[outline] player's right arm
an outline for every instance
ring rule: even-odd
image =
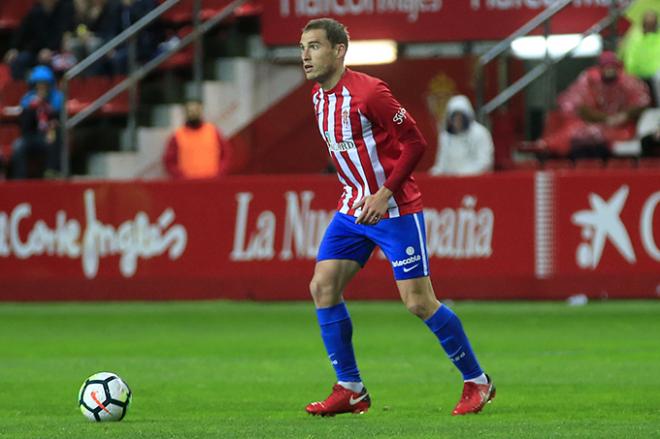
[[[373,195],[365,197],[353,207],[357,208],[362,207],[362,211],[358,218],[356,223],[374,224],[387,212],[389,199],[396,193],[410,176],[427,148],[427,143],[418,129],[414,120],[394,97],[384,82],[379,81],[366,101],[367,116],[371,121],[387,131],[392,138],[397,140],[402,146],[401,152],[392,171],[388,176],[382,187]]]
[[[410,176],[426,150],[428,146],[415,121],[405,109],[393,96],[384,82],[379,81],[367,102],[368,117],[389,133],[391,137],[397,140],[402,146],[401,154],[396,162],[394,168],[383,185],[395,194],[401,187],[404,181]]]

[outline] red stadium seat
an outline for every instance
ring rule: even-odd
[[[11,73],[9,65],[2,63],[0,63],[0,93],[8,83],[12,80],[11,75]]]
[[[541,165],[539,161],[535,159],[531,159],[533,160],[512,161],[512,165],[511,170],[537,170],[541,169]]]
[[[67,102],[67,107],[70,114],[74,114],[82,110],[118,83],[125,79],[124,77],[107,78],[109,77],[97,76],[99,77],[76,78],[71,81],[69,85],[69,98]],[[128,113],[129,105],[128,92],[124,92],[112,100],[101,107],[100,113],[104,115],[119,115]]]
[[[193,22],[193,14],[194,0],[180,0],[182,1],[162,15],[162,17],[165,21],[177,24],[181,24]],[[207,0],[202,0],[201,15],[203,20],[208,18],[211,11],[207,8],[209,1]]]
[[[86,90],[86,79],[78,77],[73,79],[69,83],[68,87],[68,92],[67,109],[69,114],[73,114],[77,113],[84,108],[85,105],[90,102],[86,102],[85,96]]]
[[[164,14],[163,19],[168,22],[175,24],[185,24],[193,21],[193,12],[194,0],[183,0]],[[230,0],[202,0],[201,9],[201,20],[207,20],[230,4]],[[259,15],[262,11],[262,5],[256,1],[251,1],[237,8],[234,12],[234,17],[241,17]]]
[[[28,88],[26,81],[11,81],[2,89],[0,97],[0,102],[4,108],[4,106],[14,106],[19,105],[21,99],[23,95],[27,92]]]
[[[128,113],[130,108],[129,101],[129,95],[128,91],[124,91],[101,108],[102,115],[123,115]],[[104,78],[105,80],[100,89],[99,96],[125,79],[126,77],[122,76],[118,76],[113,78]]]
[[[234,14],[238,17],[252,16],[256,16],[260,15],[263,11],[263,6],[260,0],[254,0],[248,2],[237,8]]]
[[[640,168],[644,168],[649,169],[649,168],[660,169],[660,157],[649,157],[645,158],[641,158],[639,161],[638,165]]]
[[[194,57],[194,48],[191,44],[189,46],[176,53],[169,58],[158,67],[161,70],[173,70],[188,67],[192,65]]]
[[[0,3],[0,30],[10,30],[18,27],[22,19],[33,5],[35,0],[2,0]]]
[[[194,57],[194,43],[192,43],[173,55],[157,68],[161,70],[173,70],[190,67],[192,65]],[[176,32],[176,36],[181,39],[193,31],[193,27],[188,25],[183,27]]]
[[[617,157],[611,158],[606,162],[606,167],[609,169],[629,169],[637,167],[637,161],[635,158],[625,157]]]
[[[578,169],[603,169],[605,166],[605,162],[600,159],[580,159],[575,161],[575,167]]]
[[[18,138],[20,134],[20,127],[16,124],[12,123],[10,124],[4,124],[0,125],[0,155],[7,159],[11,156],[12,149],[12,145],[16,138]]]
[[[27,83],[23,81],[8,81],[0,91],[0,120],[7,120],[12,121],[16,120],[18,113],[15,112],[16,107],[18,107],[21,99],[28,89]]]
[[[549,159],[544,162],[542,167],[545,169],[574,169],[575,166],[573,162],[567,159]]]

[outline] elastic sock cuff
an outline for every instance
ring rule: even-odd
[[[463,380],[465,381],[474,379],[480,376],[484,373],[482,369],[480,368],[478,364],[477,365],[477,369],[472,371],[472,372],[465,374],[463,374]]]
[[[351,319],[346,306],[344,302],[343,302],[334,306],[326,308],[320,308],[316,310],[318,320],[320,325],[325,325],[334,323],[349,319]]]
[[[433,333],[435,333],[447,324],[455,315],[451,309],[445,305],[441,305],[440,307],[429,319],[425,320],[425,323]]]

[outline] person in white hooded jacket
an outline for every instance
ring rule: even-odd
[[[469,99],[463,95],[452,96],[448,102],[442,124],[438,127],[439,135],[438,150],[434,166],[428,171],[430,175],[475,175],[492,171],[494,158],[494,148],[491,134],[486,128],[475,120],[475,114]]]

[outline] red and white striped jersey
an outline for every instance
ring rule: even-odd
[[[376,193],[384,184],[392,172],[402,152],[403,144],[399,141],[404,133],[410,133],[411,126],[417,134],[416,122],[397,101],[392,95],[388,87],[383,81],[365,74],[346,69],[341,79],[332,90],[324,91],[318,83],[313,90],[313,101],[319,129],[326,144],[344,190],[338,204],[339,212],[358,216],[361,209],[353,209],[353,205],[365,196]],[[406,175],[399,188],[394,188],[394,193],[389,202],[388,217],[397,217],[401,215],[422,211],[421,193],[412,175]]]

